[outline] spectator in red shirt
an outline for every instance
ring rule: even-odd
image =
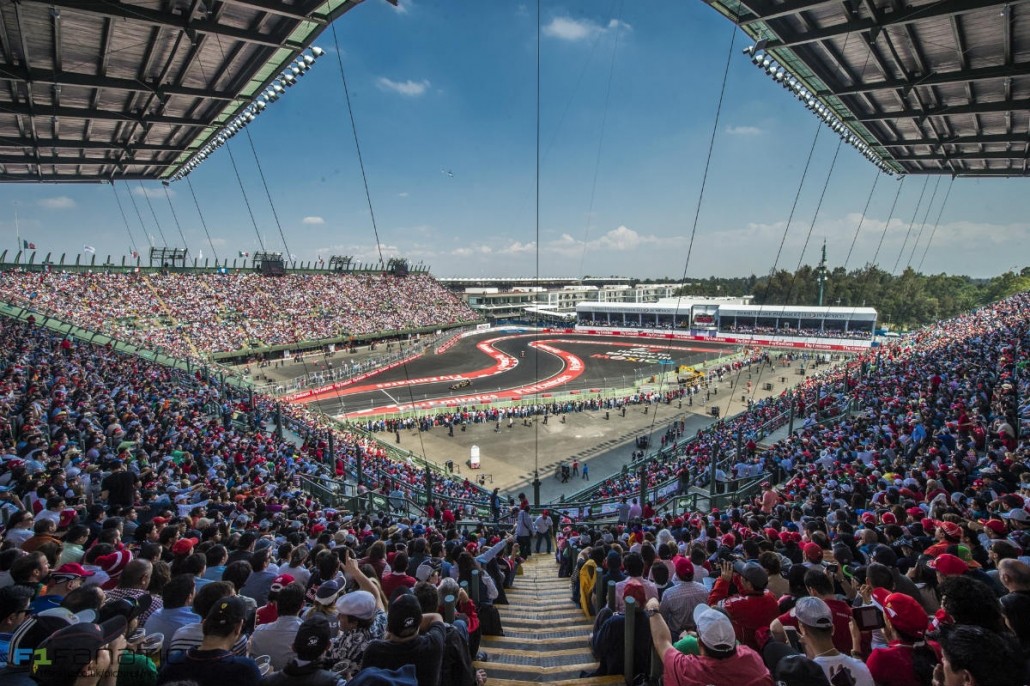
[[[888,642],[888,647],[874,649],[867,658],[866,663],[875,682],[880,686],[924,686],[930,683],[935,669],[940,660],[940,648],[938,644],[925,639],[928,622],[928,616],[920,604],[914,599],[902,593],[888,593],[883,589],[877,589],[874,593],[874,602],[882,608],[885,624],[883,632]],[[854,642],[858,630],[853,624],[852,634]],[[861,654],[852,653],[857,657]]]
[[[396,554],[393,561],[392,570],[389,574],[384,574],[382,578],[382,585],[383,591],[387,598],[392,598],[395,590],[402,587],[410,589],[414,587],[417,582],[417,580],[407,574],[408,556],[406,552],[402,551]]]
[[[767,590],[768,574],[758,562],[722,561],[721,576],[716,581],[708,599],[709,606],[720,602],[722,608],[731,619],[738,639],[742,643],[757,650],[758,644],[755,634],[758,629],[767,627],[779,614],[778,602],[773,594]]]

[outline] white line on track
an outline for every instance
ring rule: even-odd
[[[381,392],[388,398],[389,398],[392,403],[396,405],[398,404],[398,401],[385,390],[384,389],[380,389]]]

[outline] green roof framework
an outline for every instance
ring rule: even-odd
[[[0,182],[97,182],[121,180],[163,180],[172,177],[186,161],[259,94],[335,20],[364,0],[0,0]]]
[[[732,21],[830,109],[897,174],[948,174],[954,176],[1027,176],[1030,172],[1030,2],[1026,0],[918,0],[911,2],[897,0],[714,0],[708,4]]]

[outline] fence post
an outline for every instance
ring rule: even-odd
[[[444,599],[444,611],[443,613],[444,619],[447,624],[453,624],[455,616],[455,596],[451,595],[447,595]]]
[[[624,675],[626,686],[632,686],[635,672],[634,666],[635,640],[636,602],[633,597],[627,597],[624,599],[625,605],[624,638]]]
[[[614,613],[616,606],[616,581],[608,581],[607,586],[607,607]]]
[[[600,567],[595,567],[595,573],[597,576],[594,587],[595,589],[595,615],[600,613],[601,609],[605,606],[607,593],[605,585],[601,582],[602,578]]]
[[[474,603],[478,606],[480,601],[480,571],[474,568],[471,572],[470,594],[471,597]]]

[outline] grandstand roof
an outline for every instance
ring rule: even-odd
[[[1028,135],[1030,116],[1030,5],[1024,0],[711,0],[713,7],[736,23],[757,42],[765,40],[764,50],[795,76],[897,172],[908,174],[949,174],[961,176],[1025,176],[1030,174]]]
[[[61,182],[150,179],[166,179],[271,82],[335,19],[363,0],[22,0],[0,3],[0,181]]]

